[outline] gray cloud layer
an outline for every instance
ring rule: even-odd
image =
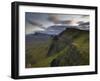
[[[25,24],[26,34],[30,34],[35,32],[38,31],[43,31],[49,27],[53,25],[59,24],[62,25],[77,25],[87,22],[89,22],[89,15],[78,15],[74,14],[76,15],[72,14],[55,14],[41,13],[36,13],[26,12],[25,17]]]

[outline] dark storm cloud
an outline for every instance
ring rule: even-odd
[[[54,23],[55,24],[70,24],[71,22],[71,20],[60,20],[62,19],[58,17],[60,16],[54,15],[49,15],[48,20]]]
[[[57,23],[59,21],[59,17],[55,15],[49,15],[48,20],[54,23]]]
[[[80,24],[78,24],[82,26],[87,25],[89,26],[90,23],[89,22],[85,22]]]

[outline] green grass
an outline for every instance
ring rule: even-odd
[[[68,50],[68,47],[67,47],[58,53],[46,58],[42,60],[36,64],[32,65],[32,67],[49,67],[51,62],[55,59],[65,54],[65,52],[69,51]]]
[[[25,56],[26,60],[26,67],[28,67],[28,65],[32,65],[36,64],[36,63],[41,61],[41,59],[45,59],[46,57],[46,55],[48,51],[50,45],[52,41],[50,38],[49,40],[38,44],[37,45],[34,41],[33,44],[29,45],[26,45],[26,58]]]
[[[58,40],[55,40],[54,45],[52,50],[51,48],[51,51],[52,55],[51,53],[48,57],[47,53],[48,55],[48,50],[49,50],[52,43],[53,42],[51,38],[47,41],[43,42],[33,42],[33,43],[29,45],[30,44],[26,44],[26,68],[42,67],[50,67],[52,62],[55,60],[56,61],[59,63],[58,66],[68,66],[83,65],[88,65],[89,63],[89,32],[87,31],[83,31],[75,29],[76,30],[72,29],[72,30],[68,30],[61,35]]]

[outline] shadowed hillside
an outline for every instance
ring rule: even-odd
[[[37,34],[27,35],[26,38],[26,58],[25,56],[26,60],[26,68],[41,67],[48,67],[52,66],[50,67],[59,66],[70,66],[85,65],[89,65],[89,31],[85,30],[81,30],[72,28],[68,28],[60,34],[56,36],[52,36],[44,34]]]

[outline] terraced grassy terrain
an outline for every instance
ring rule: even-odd
[[[43,36],[43,37],[41,36],[37,38],[34,38],[34,36],[28,37],[27,35],[26,40],[26,48],[25,53],[26,51],[26,55],[25,59],[26,59],[25,65],[26,63],[26,68],[43,67],[47,67],[64,66],[70,66],[85,65],[89,65],[89,31],[70,28],[70,29],[65,30],[63,33],[58,36],[54,37],[48,36]],[[29,38],[29,41],[27,41],[27,38]]]

